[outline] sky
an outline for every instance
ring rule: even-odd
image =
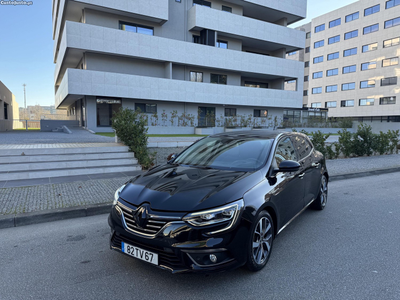
[[[54,73],[52,27],[52,0],[24,0],[32,2],[32,5],[0,5],[0,79],[11,91],[15,95],[20,107],[24,107],[24,97],[23,84],[26,83],[26,97],[27,105],[54,105]],[[325,0],[308,0],[307,19],[295,23],[290,27],[296,27],[308,22],[313,18],[356,1],[357,0],[337,0],[333,1]]]

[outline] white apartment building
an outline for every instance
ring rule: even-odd
[[[227,118],[251,119],[253,125],[262,125],[276,116],[281,120],[284,108],[302,108],[304,66],[302,62],[286,59],[286,54],[304,48],[306,34],[286,26],[306,17],[306,0],[213,0],[209,1],[195,0],[53,0],[53,28],[55,72],[55,108],[71,111],[82,126],[95,131],[110,131],[112,113],[122,107],[140,110],[148,115],[150,129],[148,133],[165,131],[170,132],[193,133],[195,126],[213,128],[212,132],[222,131]],[[291,90],[285,90],[285,81],[296,80],[296,86]],[[185,125],[174,129],[166,129],[166,125],[172,126]]]
[[[311,23],[298,27],[299,30],[306,32],[306,49],[293,57],[305,62],[304,94],[303,105],[312,108],[329,108],[328,117],[350,117],[359,121],[400,122],[400,90],[399,85],[400,67],[399,63],[400,49],[400,8],[400,0],[361,0],[313,19]]]

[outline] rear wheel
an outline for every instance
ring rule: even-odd
[[[271,253],[273,243],[274,235],[274,224],[271,216],[265,211],[261,211],[257,217],[252,227],[252,231],[251,238],[249,241],[248,247],[247,268],[252,271],[258,271],[262,269],[267,263]]]
[[[319,194],[316,200],[313,202],[312,207],[313,208],[317,210],[323,210],[325,207],[327,202],[328,190],[328,181],[326,176],[324,175],[322,175],[321,181]]]

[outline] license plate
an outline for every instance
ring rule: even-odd
[[[123,252],[131,256],[147,262],[156,265],[158,265],[158,254],[151,252],[145,250],[122,242],[122,248],[121,246],[122,252]]]

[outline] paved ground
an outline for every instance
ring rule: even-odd
[[[328,205],[324,211],[307,210],[289,225],[275,240],[271,257],[266,268],[257,273],[251,273],[242,268],[228,273],[205,275],[171,275],[165,271],[110,250],[108,245],[109,229],[106,215],[5,229],[0,230],[0,255],[1,259],[0,298],[9,300],[18,299],[162,299],[283,299],[287,300],[312,299],[336,300],[371,299],[377,300],[400,299],[400,240],[398,236],[400,205],[398,200],[400,173],[388,175],[332,182],[330,186]]]

